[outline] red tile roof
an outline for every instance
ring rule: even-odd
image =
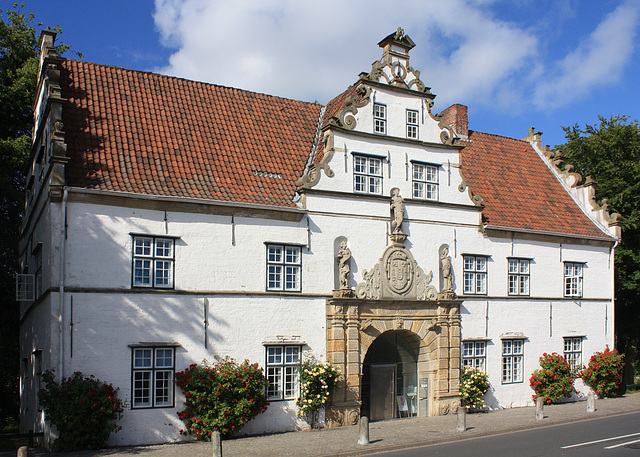
[[[609,236],[597,227],[578,206],[555,176],[528,142],[479,132],[469,131],[469,141],[461,152],[463,173],[468,182],[472,183],[471,189],[474,195],[482,196],[485,207],[483,211],[484,224],[495,226],[527,230],[546,231],[574,235],[604,238]]]
[[[68,168],[67,184],[72,186],[155,195],[187,197],[292,207],[296,181],[301,176],[308,158],[318,122],[321,105],[285,99],[277,97],[155,74],[135,71],[72,60],[64,60],[61,81],[63,96],[69,100],[63,110],[63,120],[71,163]]]
[[[312,148],[322,106],[221,86],[73,60],[64,60],[61,81],[63,97],[69,99],[63,110],[63,120],[70,159],[66,179],[69,186],[153,195],[186,197],[287,207],[294,207],[295,181],[302,176]],[[488,225],[521,229],[600,237],[606,236],[579,208],[528,142],[471,131],[462,154],[463,174],[472,185],[472,192],[484,198],[483,218]],[[340,111],[355,88],[351,87],[327,104],[323,122]]]

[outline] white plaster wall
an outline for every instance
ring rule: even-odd
[[[532,405],[533,391],[528,384],[532,371],[539,368],[539,358],[546,352],[563,354],[563,337],[584,336],[582,350],[582,362],[585,366],[593,352],[603,351],[607,345],[612,348],[613,339],[612,328],[613,311],[610,302],[599,300],[584,300],[580,303],[566,300],[506,299],[490,298],[492,299],[467,298],[461,306],[462,322],[462,339],[487,338],[486,365],[491,387],[485,399],[490,409]],[[501,378],[502,346],[501,336],[509,332],[521,333],[525,336],[523,383],[502,384]],[[577,382],[576,389],[584,394],[586,389],[582,382]]]
[[[378,87],[374,87],[372,91],[367,105],[359,109],[355,116],[357,123],[355,130],[369,133],[373,133],[373,103],[385,104],[387,108],[387,136],[406,138],[406,109],[418,111],[419,128],[418,133],[418,139],[425,142],[441,143],[440,136],[442,129],[438,128],[438,123],[429,114],[425,99],[414,95],[407,94]]]
[[[176,408],[148,409],[131,409],[131,344],[146,342],[179,343],[176,353],[176,371],[184,370],[192,363],[199,363],[206,359],[213,362],[216,357],[232,356],[240,361],[247,359],[264,367],[265,363],[264,341],[275,341],[278,334],[305,342],[303,350],[321,360],[325,358],[325,300],[305,297],[234,296],[230,295],[215,296],[155,295],[125,293],[121,294],[72,293],[67,296],[67,308],[73,298],[73,358],[67,350],[66,373],[77,371],[93,375],[120,388],[120,396],[126,404],[124,416],[119,422],[123,427],[122,431],[111,435],[110,444],[153,443],[185,439],[178,432],[184,426],[177,416],[184,398],[176,387]],[[303,425],[295,417],[294,401],[272,401],[266,413],[247,425],[245,433],[292,430]],[[208,343],[206,349],[204,343],[203,306],[208,305]],[[67,349],[71,341],[67,333]]]
[[[264,241],[307,245],[307,230],[305,221],[291,222],[243,217],[235,217],[235,244],[233,244],[231,217],[208,214],[167,212],[166,225],[164,211],[138,209],[79,203],[69,205],[69,240],[67,252],[67,287],[119,288],[126,289],[131,287],[131,273],[132,233],[155,235],[161,236],[166,234],[179,237],[175,243],[175,289],[180,290],[204,290],[265,291],[266,250]]]
[[[417,143],[411,143],[395,141],[391,135],[382,135],[378,138],[365,138],[344,132],[335,131],[333,140],[335,152],[328,164],[335,174],[332,178],[327,177],[323,171],[319,182],[313,189],[353,193],[354,188],[353,179],[353,157],[355,153],[371,154],[382,157],[382,195],[389,196],[393,187],[399,188],[402,197],[409,200],[412,196],[412,161],[434,164],[439,166],[438,178],[439,186],[439,196],[438,201],[442,202],[473,206],[467,191],[459,192],[458,187],[462,180],[459,170],[459,153],[457,149],[450,149]]]

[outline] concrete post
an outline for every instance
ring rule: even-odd
[[[211,436],[212,450],[212,457],[222,457],[223,455],[222,450],[221,435],[219,431],[214,431]]]
[[[596,408],[595,407],[595,396],[593,392],[592,391],[588,393],[587,400],[587,412],[590,413],[595,412]]]
[[[27,457],[28,455],[28,448],[27,446],[23,446],[19,448],[17,452],[17,457]]]
[[[536,420],[540,420],[544,419],[544,399],[541,397],[537,397],[536,400]]]
[[[359,422],[359,438],[357,444],[362,445],[369,445],[369,420],[367,416],[361,416]]]
[[[462,432],[466,431],[467,426],[466,425],[466,407],[461,405],[458,410],[457,415],[457,426],[456,430],[460,432]]]

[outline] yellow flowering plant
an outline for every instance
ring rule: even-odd
[[[298,415],[311,417],[312,427],[317,419],[317,413],[327,401],[328,397],[335,387],[340,373],[331,363],[319,362],[313,358],[309,358],[304,361],[299,363],[300,395],[297,401],[298,411]]]
[[[472,367],[465,367],[462,372],[460,383],[460,389],[462,404],[469,409],[481,408],[486,406],[483,396],[488,391],[490,386],[487,373]]]

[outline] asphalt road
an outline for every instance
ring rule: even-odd
[[[419,447],[390,452],[372,453],[366,455],[402,457],[444,456],[449,457],[477,457],[481,456],[500,457],[568,456],[585,457],[597,456],[614,457],[631,456],[640,457],[640,411],[615,416],[593,419],[529,430],[505,433],[486,437],[474,438],[453,442]]]

